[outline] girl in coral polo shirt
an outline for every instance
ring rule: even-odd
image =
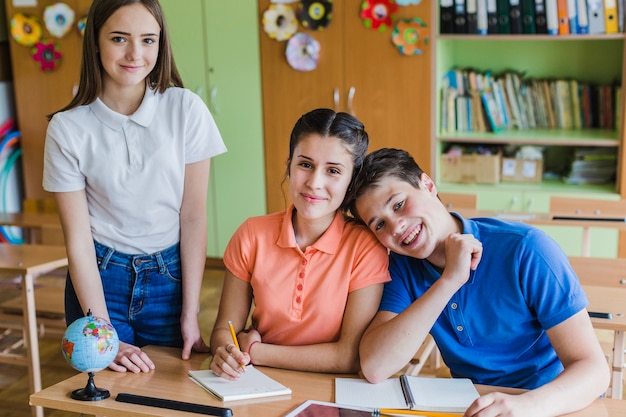
[[[366,228],[351,220],[340,210],[349,185],[359,170],[368,148],[369,139],[362,123],[351,115],[318,108],[302,116],[292,129],[287,170],[291,206],[285,211],[248,219],[240,226],[231,239],[224,254],[224,262],[227,269],[217,319],[211,335],[212,371],[228,379],[237,379],[244,370],[242,366],[249,363],[282,368],[321,372],[355,372],[359,369],[358,346],[361,336],[378,309],[384,282],[389,281],[387,251]],[[235,346],[228,324],[230,320],[234,326],[240,349]],[[251,326],[246,327],[252,309]]]

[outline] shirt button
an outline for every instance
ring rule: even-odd
[[[452,303],[450,307],[453,309],[457,309],[458,306],[457,303]]]
[[[299,278],[303,279],[305,276],[304,272],[300,272],[299,274]]]
[[[299,305],[301,302],[301,297],[297,297],[296,300],[296,301]]]
[[[306,265],[307,264],[307,260],[302,260],[302,265]]]
[[[464,330],[463,326],[459,325],[455,328],[460,332]]]
[[[303,287],[302,283],[301,285],[300,283],[297,287],[298,290],[301,291],[302,291]]]

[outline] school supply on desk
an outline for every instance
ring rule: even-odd
[[[593,318],[612,319],[612,314],[607,312],[597,312],[589,311],[588,313],[589,317]]]
[[[339,416],[344,417],[374,417],[401,414],[410,414],[426,417],[459,417],[459,414],[404,410],[369,409],[364,407],[340,405],[336,403],[327,402],[312,400],[307,400],[282,417],[335,417]]]
[[[217,375],[210,370],[189,370],[188,373],[192,380],[223,401],[231,401],[283,395],[289,395],[292,393],[291,389],[281,384],[263,373],[252,365],[248,365],[238,380],[234,381],[228,380]]]
[[[191,403],[144,396],[126,393],[119,393],[115,400],[120,402],[143,405],[182,411],[221,417],[232,417],[233,413],[231,409],[200,404]]]
[[[479,395],[470,379],[462,378],[441,378],[419,377],[403,375],[398,378],[391,378],[377,384],[372,384],[363,379],[341,378],[335,378],[335,402],[340,405],[357,406],[383,410],[387,413],[386,409],[409,410],[414,410],[426,412],[455,413],[463,413]]]

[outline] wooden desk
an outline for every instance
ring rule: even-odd
[[[87,374],[80,374],[45,389],[30,396],[30,404],[72,412],[110,417],[141,416],[158,416],[189,417],[195,414],[144,406],[122,403],[114,401],[117,394],[123,392],[162,398],[231,408],[235,417],[277,417],[282,416],[306,400],[334,401],[334,378],[355,375],[320,374],[282,370],[262,367],[263,372],[292,389],[292,395],[285,399],[267,399],[263,401],[233,402],[224,404],[189,379],[186,372],[190,369],[208,368],[209,356],[194,354],[189,362],[180,360],[180,350],[147,346],[146,350],[156,364],[156,370],[143,374],[117,373],[105,369],[95,375],[95,386],[110,390],[111,398],[95,402],[85,402],[71,399],[69,395],[75,389],[83,388],[87,381]],[[598,399],[585,409],[568,416],[574,417],[626,417],[626,402],[610,399]],[[482,393],[493,391],[493,387],[477,386],[478,391]],[[505,389],[508,393],[513,390]]]
[[[61,246],[31,245],[20,245],[0,244],[0,276],[20,276],[23,298],[23,307],[24,333],[26,349],[26,358],[17,358],[13,355],[8,357],[0,355],[0,362],[15,364],[23,364],[29,367],[30,378],[30,386],[31,392],[36,392],[42,389],[37,330],[36,311],[34,291],[34,282],[37,277],[58,268],[69,265],[65,249]],[[34,416],[43,417],[43,411],[39,406],[32,410]]]
[[[58,214],[48,213],[0,213],[0,226],[12,226],[24,229],[25,238],[24,240],[29,243],[41,243],[45,244],[54,243],[58,241],[62,242],[62,230],[60,220]],[[46,241],[45,236],[51,236],[50,241]]]
[[[600,286],[583,285],[583,288],[588,298],[589,302],[588,311],[603,312],[612,313],[612,319],[591,318],[594,328],[612,330],[614,334],[612,370],[612,380],[611,397],[617,399],[622,399],[624,359],[626,320],[626,290]]]

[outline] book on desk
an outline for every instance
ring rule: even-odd
[[[252,365],[248,365],[239,379],[235,381],[228,380],[217,375],[210,370],[189,370],[188,373],[191,379],[199,385],[224,402],[250,399],[274,396],[289,395],[292,393],[291,389],[271,378]]]
[[[479,395],[470,379],[462,378],[437,378],[402,375],[398,378],[391,378],[377,384],[373,384],[363,379],[347,378],[335,378],[335,402],[341,405],[367,407],[373,409],[404,409],[437,412],[456,412],[463,413]]]

